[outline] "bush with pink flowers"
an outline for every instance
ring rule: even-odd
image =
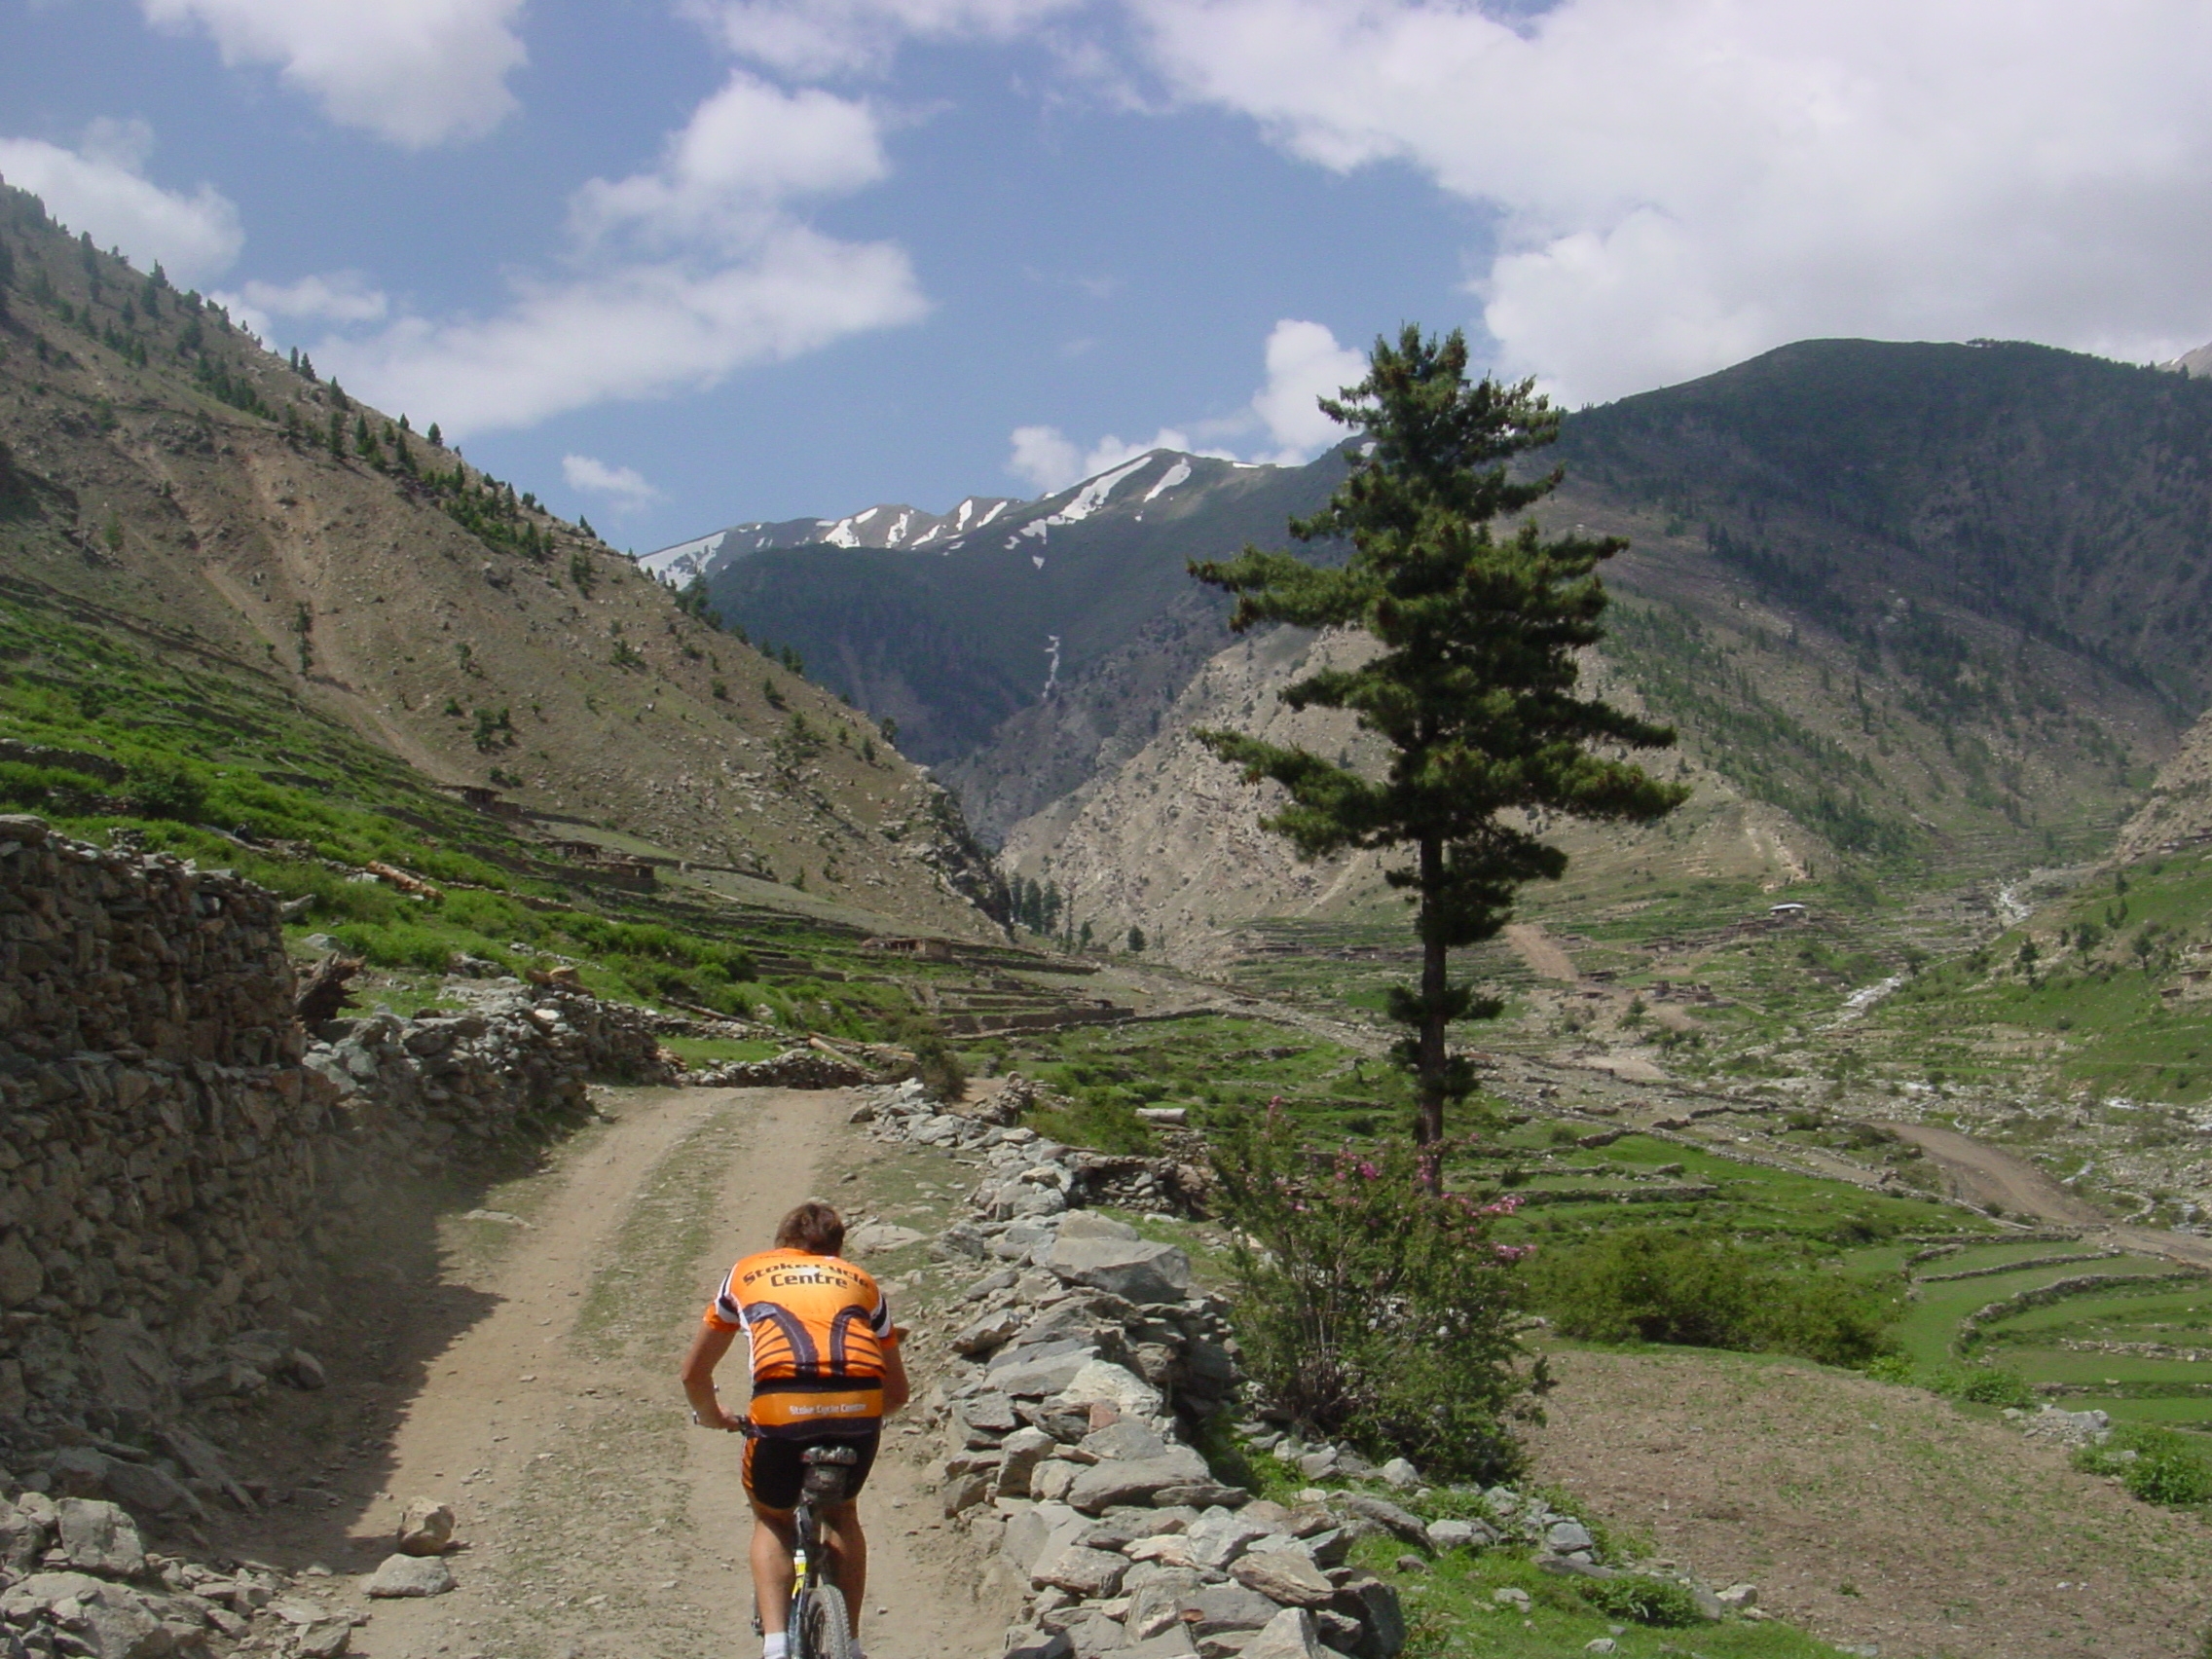
[[[1494,1239],[1494,1223],[1515,1200],[1428,1191],[1420,1178],[1424,1154],[1399,1140],[1318,1154],[1302,1140],[1286,1113],[1275,1109],[1228,1136],[1214,1151],[1225,1216],[1235,1232],[1236,1323],[1246,1370],[1302,1431],[1352,1445],[1373,1457],[1405,1456],[1438,1479],[1495,1481],[1515,1473],[1522,1457],[1511,1423],[1536,1417],[1531,1396],[1544,1384],[1541,1363],[1524,1365],[1521,1259],[1527,1250]]]

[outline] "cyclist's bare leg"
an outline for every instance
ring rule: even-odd
[[[823,1506],[820,1512],[832,1580],[842,1593],[854,1641],[858,1644],[867,1571],[867,1546],[860,1519],[857,1500],[850,1499]]]
[[[794,1585],[795,1510],[772,1510],[755,1500],[752,1504],[756,1524],[750,1546],[750,1564],[763,1635],[776,1635],[786,1633],[789,1607]]]

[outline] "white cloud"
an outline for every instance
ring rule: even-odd
[[[577,192],[571,205],[571,227],[588,241],[627,232],[651,244],[667,245],[701,238],[746,241],[790,199],[850,192],[881,179],[888,170],[874,118],[866,106],[809,88],[787,93],[740,72],[696,110],[687,125],[668,140],[658,168],[617,181],[593,180]]]
[[[523,425],[596,403],[710,387],[742,366],[798,355],[849,335],[910,322],[928,310],[905,253],[893,243],[837,240],[796,221],[786,204],[792,198],[856,188],[885,171],[873,117],[865,105],[814,91],[783,92],[741,74],[697,109],[685,128],[671,137],[656,169],[617,181],[592,180],[574,194],[570,217],[578,241],[578,269],[564,280],[519,279],[510,305],[493,315],[437,320],[403,316],[374,336],[329,339],[313,348],[316,358],[375,401],[432,413],[453,433]]]
[[[810,77],[856,71],[881,72],[903,38],[1009,37],[1053,13],[1071,9],[1082,0],[688,0],[682,10],[704,24],[730,51],[793,75]]]
[[[1604,397],[1705,372],[1787,340],[1812,335],[2026,337],[2134,357],[2163,356],[2212,336],[2211,108],[2198,68],[2212,54],[2212,7],[2152,0],[2087,11],[2062,0],[2029,0],[1994,11],[1981,0],[1866,0],[1851,8],[1746,0],[1569,0],[1508,24],[1470,5],[1383,0],[1126,0],[1145,27],[1152,59],[1185,97],[1247,114],[1287,151],[1337,171],[1392,161],[1421,168],[1448,192],[1501,211],[1502,246],[1473,285],[1508,373],[1536,372],[1572,400]]]
[[[356,273],[343,272],[324,275],[312,275],[282,286],[256,279],[247,281],[240,292],[216,290],[211,295],[234,318],[266,342],[298,332],[281,328],[276,320],[355,323],[380,321],[389,309],[387,296]]]
[[[1283,464],[1298,464],[1349,433],[1317,408],[1320,397],[1336,398],[1342,389],[1366,378],[1368,363],[1365,353],[1342,347],[1328,327],[1316,322],[1287,319],[1277,321],[1266,344],[1267,384],[1252,396],[1251,407],[1279,448],[1270,459]]]
[[[1054,426],[1041,424],[1018,427],[1012,432],[1007,471],[1028,483],[1039,496],[1051,495],[1080,480],[1097,474],[1153,448],[1184,449],[1189,441],[1183,432],[1163,427],[1150,444],[1128,444],[1111,434],[1086,450]]]
[[[276,63],[286,82],[319,100],[329,118],[414,149],[492,131],[516,106],[505,77],[525,61],[525,49],[513,26],[524,0],[140,0],[149,22],[177,29],[199,25],[214,39],[226,64]]]
[[[618,511],[628,511],[644,507],[661,498],[661,493],[632,467],[611,466],[595,458],[571,453],[564,456],[562,462],[564,479],[571,489],[601,494],[613,498]]]
[[[118,246],[141,267],[159,261],[173,278],[190,285],[220,273],[235,261],[245,240],[236,206],[205,182],[190,195],[165,190],[143,177],[143,166],[152,146],[152,130],[142,122],[118,123],[104,120],[93,123],[79,150],[67,150],[40,140],[0,138],[0,177],[41,197],[54,216],[76,231],[89,232],[101,246]]]
[[[1007,471],[1028,482],[1042,497],[1155,449],[1166,449],[1232,461],[1246,459],[1208,440],[1264,433],[1276,447],[1256,452],[1249,459],[1270,464],[1300,465],[1348,433],[1317,409],[1316,401],[1365,378],[1366,354],[1341,347],[1325,324],[1285,318],[1275,324],[1265,345],[1267,380],[1244,409],[1230,417],[1195,423],[1188,428],[1162,426],[1148,442],[1128,443],[1111,433],[1086,448],[1052,425],[1025,425],[1013,431]]]

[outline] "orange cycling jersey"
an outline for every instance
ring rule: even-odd
[[[894,1341],[888,1305],[869,1274],[844,1260],[794,1249],[773,1249],[745,1257],[734,1266],[703,1316],[705,1324],[719,1330],[744,1330],[748,1339],[754,1392],[750,1415],[760,1433],[783,1438],[872,1433],[881,1418],[886,1350]]]

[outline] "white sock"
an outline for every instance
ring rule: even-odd
[[[775,1633],[763,1635],[762,1659],[787,1659],[788,1647],[788,1633]]]

